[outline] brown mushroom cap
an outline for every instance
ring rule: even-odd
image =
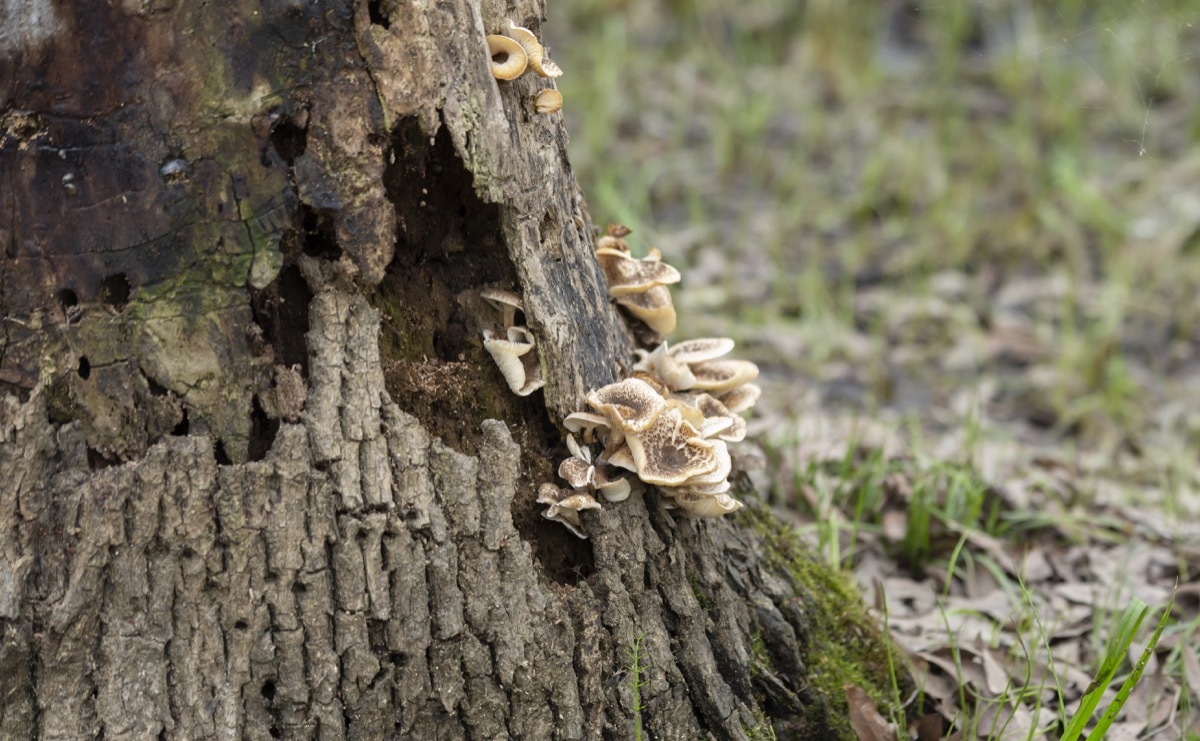
[[[512,80],[524,73],[528,64],[528,56],[520,43],[510,37],[499,35],[487,35],[488,50],[491,57],[491,70],[494,77],[501,80]]]
[[[558,470],[559,477],[566,481],[573,489],[584,489],[594,481],[594,467],[587,462],[575,457],[569,457],[562,461]]]
[[[648,384],[638,379],[630,378],[590,392],[587,397],[588,404],[606,416],[615,427],[620,426],[626,433],[637,432],[647,429],[662,410],[667,407],[665,399]]]
[[[713,472],[721,462],[716,448],[725,446],[717,441],[708,441],[696,436],[684,436],[679,431],[690,429],[677,409],[665,409],[650,428],[636,435],[628,436],[626,442],[636,464],[639,477],[647,483],[662,486],[678,486],[687,481]]]
[[[601,505],[588,493],[564,490],[550,483],[541,484],[536,502],[549,505],[547,510],[542,513],[544,518],[560,522],[566,526],[578,537],[585,539],[589,536],[582,532],[582,523],[578,513],[585,509],[601,509]]]
[[[663,285],[656,285],[643,292],[622,296],[617,299],[617,303],[625,308],[636,318],[643,322],[654,332],[661,335],[669,334],[676,327],[676,313],[672,303],[669,290]]]
[[[617,297],[644,292],[655,286],[678,283],[681,279],[681,275],[677,269],[665,263],[658,261],[635,259],[622,252],[613,249],[601,248],[595,252],[607,279],[610,296]]]
[[[557,77],[562,75],[562,71],[555,63],[544,57],[544,49],[534,33],[526,28],[518,26],[510,19],[508,23],[508,30],[504,33],[518,42],[524,50],[528,58],[529,67],[542,77]]]
[[[711,458],[715,461],[715,465],[710,471],[694,475],[681,484],[681,488],[702,487],[718,484],[727,480],[732,470],[732,461],[725,443],[720,440],[706,441],[711,444]]]
[[[630,252],[629,244],[623,238],[609,234],[599,236],[595,244],[595,248],[597,252],[603,250],[626,254]]]
[[[762,394],[762,389],[754,383],[745,383],[728,391],[721,393],[718,398],[732,413],[740,413],[748,410],[753,407]]]
[[[723,392],[752,381],[758,377],[759,370],[756,364],[749,361],[732,359],[712,360],[689,366],[696,379],[692,389],[714,392]]]

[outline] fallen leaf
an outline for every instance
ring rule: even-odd
[[[896,741],[896,735],[892,727],[880,714],[875,704],[863,689],[853,684],[845,684],[844,689],[849,711],[849,718],[851,726],[860,741]]]

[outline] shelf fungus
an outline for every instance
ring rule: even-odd
[[[486,39],[491,60],[490,64],[492,73],[495,78],[501,80],[513,80],[524,74],[528,67],[528,55],[520,43],[508,36],[500,35],[488,35]]]
[[[545,50],[533,32],[526,28],[517,25],[510,19],[505,34],[520,44],[528,59],[529,68],[543,78],[557,78],[563,74],[562,69],[545,55]]]
[[[556,89],[544,89],[537,94],[535,98],[535,108],[538,113],[545,114],[551,114],[557,112],[561,109],[563,102],[562,96]]]
[[[536,348],[536,341],[531,331],[526,327],[517,323],[518,315],[523,315],[524,308],[521,297],[508,291],[489,289],[479,294],[495,312],[493,325],[483,329],[483,345],[496,363],[510,389],[519,396],[527,396],[545,385]]]
[[[668,286],[679,282],[681,278],[679,271],[661,260],[661,252],[652,248],[646,258],[634,258],[624,237],[630,233],[626,226],[610,225],[606,233],[597,240],[595,253],[607,280],[610,296],[632,316],[658,335],[666,335],[675,329],[677,318]]]
[[[558,473],[573,491],[611,502],[624,500],[635,485],[617,475],[622,470],[635,474],[638,482],[657,487],[664,495],[666,507],[696,517],[717,517],[737,511],[743,505],[729,494],[733,465],[727,443],[742,441],[746,434],[746,421],[711,391],[697,388],[709,378],[720,378],[722,384],[711,390],[732,395],[741,412],[753,405],[760,391],[747,381],[757,378],[757,367],[747,361],[719,360],[733,348],[732,340],[720,338],[684,342],[671,349],[665,342],[653,351],[641,351],[637,375],[589,392],[586,402],[592,411],[574,412],[564,420],[571,457],[561,463]],[[557,502],[570,494],[547,483],[538,502]],[[563,520],[561,507],[555,503],[545,516],[563,521],[582,538],[579,522]],[[614,481],[622,481],[615,496],[604,488]],[[589,444],[599,444],[603,451],[594,456]],[[582,435],[585,445],[578,444],[574,434]]]

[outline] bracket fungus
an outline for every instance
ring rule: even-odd
[[[495,78],[501,80],[513,80],[523,75],[528,66],[528,56],[521,44],[508,36],[498,35],[488,35],[486,39],[491,60],[490,64],[492,73]]]
[[[483,329],[483,345],[496,363],[510,389],[519,396],[527,396],[545,385],[536,348],[536,339],[527,327],[517,324],[518,313],[523,314],[524,307],[521,297],[511,292],[493,289],[481,291],[480,296],[494,309],[496,316],[492,326]]]
[[[563,100],[561,93],[554,89],[544,89],[537,94],[535,98],[535,108],[538,113],[545,114],[551,114],[557,112],[562,108]]]
[[[542,77],[556,78],[562,75],[563,71],[555,63],[545,56],[545,50],[533,32],[526,28],[517,25],[510,19],[508,23],[508,28],[504,33],[509,37],[515,40],[523,49],[528,59],[529,68]]]
[[[661,261],[661,253],[655,249],[650,250],[646,258],[633,258],[625,238],[630,232],[629,228],[610,224],[606,233],[597,240],[595,253],[607,280],[610,296],[632,316],[658,335],[666,335],[675,329],[677,318],[668,286],[680,282],[681,276],[675,268]]]

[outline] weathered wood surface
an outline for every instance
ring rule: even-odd
[[[591,250],[590,223],[568,166],[561,118],[534,114],[531,96],[548,83],[532,76],[500,85],[489,75],[483,38],[511,17],[537,30],[543,11],[538,3],[448,2],[178,4],[35,3],[0,6],[0,229],[3,331],[0,365],[0,738],[29,738],[629,738],[635,713],[623,650],[641,633],[647,653],[642,718],[654,739],[743,738],[769,714],[783,731],[821,739],[827,705],[805,682],[806,598],[757,533],[735,521],[675,523],[652,495],[584,515],[592,540],[580,544],[536,516],[533,487],[563,450],[554,421],[578,407],[585,390],[614,380],[630,360],[629,336],[608,301]],[[522,290],[549,384],[529,401],[512,398],[481,350],[473,295],[488,285]]]

